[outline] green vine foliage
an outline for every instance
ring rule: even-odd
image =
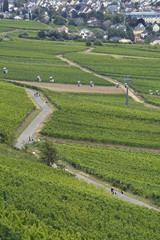
[[[159,212],[118,200],[116,197],[105,193],[103,189],[97,188],[77,179],[71,174],[61,170],[51,168],[40,162],[34,157],[28,154],[23,154],[18,151],[9,149],[6,146],[0,145],[0,169],[1,173],[0,190],[0,235],[1,239],[33,239],[37,240],[42,239],[50,240],[55,239],[75,240],[80,239],[103,239],[132,239],[141,240],[141,239],[158,240],[160,233],[160,217]]]

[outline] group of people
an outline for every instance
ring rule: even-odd
[[[41,95],[37,92],[35,92],[34,95],[34,97],[39,97]]]
[[[111,188],[111,194],[116,195],[118,194],[114,191],[114,188]],[[121,192],[122,196],[124,193],[122,190]]]
[[[159,90],[156,90],[156,95],[159,96],[160,94],[159,95]],[[149,90],[149,94],[152,95],[153,95],[153,94],[152,90]]]
[[[29,142],[34,141],[34,138],[29,136]]]
[[[54,79],[53,76],[50,76],[50,82],[54,83]],[[41,82],[41,78],[38,74],[37,79],[38,80],[36,81]]]
[[[90,87],[93,87],[94,85],[93,81],[90,81]],[[79,88],[82,84],[81,81],[78,81],[78,86]]]

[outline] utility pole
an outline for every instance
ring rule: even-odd
[[[128,107],[128,82],[131,81],[132,81],[129,77],[129,75],[124,75],[124,77],[123,81],[125,81],[126,95],[126,104]]]

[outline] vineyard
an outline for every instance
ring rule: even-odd
[[[76,84],[80,80],[84,84],[89,85],[90,81],[94,81],[94,83],[98,85],[104,85],[109,86],[114,85],[105,80],[95,76],[92,74],[84,72],[77,68],[69,65],[65,62],[56,57],[56,54],[59,54],[63,52],[76,51],[79,49],[85,49],[84,43],[75,44],[58,42],[54,43],[53,42],[36,40],[20,39],[14,38],[14,41],[9,41],[4,43],[0,43],[0,55],[1,59],[0,61],[0,65],[8,68],[8,74],[4,75],[2,69],[0,72],[0,78],[3,79],[35,81],[37,80],[37,75],[41,75],[40,76],[43,82],[49,82],[50,76],[53,76],[56,83],[67,83]]]
[[[4,136],[6,143],[9,139],[7,138],[9,138],[21,123],[22,123],[26,116],[30,112],[34,109],[34,106],[32,102],[28,97],[24,89],[11,84],[0,81],[0,132],[0,142],[4,141],[3,140],[2,138],[2,134],[6,135]]]
[[[159,122],[160,116],[160,112],[155,109],[145,107],[139,103],[135,103],[133,99],[129,99],[129,106],[125,106],[125,95],[109,95],[97,94],[67,93],[53,92],[46,90],[44,90],[47,95],[52,101],[52,102],[62,110],[54,112],[52,119],[48,121],[45,127],[43,128],[42,133],[44,135],[60,138],[84,140],[90,141],[125,145],[132,146],[143,147],[160,148],[159,138],[160,136]]]
[[[123,190],[129,190],[134,194],[139,195],[152,200],[156,204],[160,207],[160,193],[159,189],[160,183],[160,158],[159,154],[129,150],[119,149],[115,148],[90,145],[82,144],[84,145],[76,144],[56,144],[57,148],[61,154],[64,159],[76,168],[81,170],[87,173],[90,173],[103,180],[111,183],[115,186],[120,188]]]
[[[3,32],[12,31],[13,29],[9,27],[6,27],[0,26],[0,33]]]
[[[5,146],[0,145],[0,167],[1,171],[0,192],[0,237],[3,239],[32,239],[36,240],[43,239],[62,239],[66,240],[75,239],[94,239],[92,240],[101,239],[134,239],[139,240],[143,239],[152,240],[158,240],[160,233],[160,214],[153,210],[123,202],[115,197],[105,193],[103,189],[100,189],[86,183],[78,180],[72,175],[60,170],[50,168],[37,161],[35,157],[9,149]]]
[[[108,76],[124,83],[123,81],[124,77],[124,75],[128,75],[132,78],[133,82],[130,82],[130,86],[134,88],[137,91],[143,93],[148,93],[151,88],[155,93],[156,90],[160,88],[159,77],[160,79],[160,73],[159,69],[160,67],[160,63],[159,59],[151,59],[131,58],[125,57],[121,59],[118,59],[112,56],[104,55],[100,55],[76,53],[68,53],[64,55],[73,61],[74,61],[85,67],[86,67],[94,71],[103,75]]]
[[[38,141],[33,144],[26,145],[22,150],[11,149],[5,145],[0,144],[0,239],[33,240],[45,239],[50,240],[54,239],[71,240],[109,240],[129,240],[158,240],[160,236],[160,213],[141,206],[130,204],[109,193],[103,189],[76,179],[75,176],[66,171],[49,167],[32,154],[34,150],[37,154],[42,141]],[[44,102],[43,93],[53,105],[57,108],[48,119],[41,132],[35,139],[49,137],[62,143],[55,143],[60,159],[64,164],[67,162],[80,171],[91,174],[98,178],[123,191],[137,195],[160,208],[160,159],[159,155],[160,145],[160,130],[159,125],[160,113],[158,108],[136,102],[129,96],[129,105],[126,107],[126,94],[111,94],[55,92],[45,89],[40,94]],[[91,54],[80,52],[87,48],[84,42],[35,40],[18,38],[18,33],[12,33],[9,40],[0,42],[0,79],[5,79],[31,81],[36,81],[39,74],[43,82],[49,82],[52,75],[56,83],[75,84],[79,81],[88,85],[91,80],[95,85],[112,86],[109,82],[90,73],[85,72],[59,59],[56,55],[62,54],[66,57],[93,71],[116,79],[123,82],[124,75],[130,74],[133,81],[130,84],[133,88],[142,93],[142,98],[147,102],[154,105],[160,106],[160,97],[147,95],[151,88],[155,94],[160,85],[159,80],[160,76],[159,69],[160,65],[159,58],[160,47],[145,46],[139,45],[105,44],[101,47],[96,47]],[[23,88],[0,80],[0,143],[9,143],[15,131],[25,118],[35,107]],[[45,25],[34,21],[18,21],[19,29],[29,29],[31,35],[35,36],[34,29],[45,29]],[[0,30],[15,29],[16,20],[0,20]],[[2,67],[7,67],[8,73],[4,75]],[[119,58],[108,54],[116,54],[121,55]],[[107,53],[100,55],[96,53]]]
[[[96,46],[97,47],[92,50],[93,52],[102,53],[113,54],[124,55],[133,56],[144,57],[155,58],[159,58],[160,56],[160,48],[157,44],[157,46],[145,45],[141,45],[135,44],[137,45],[125,44],[115,44],[107,43],[100,47]]]
[[[45,29],[48,27],[45,24],[38,22],[30,20],[31,21],[22,20],[18,20],[4,19],[0,19],[0,30],[1,28],[2,27],[7,29],[10,28],[13,30],[14,29],[33,29],[38,30]],[[2,31],[4,31],[3,29]]]

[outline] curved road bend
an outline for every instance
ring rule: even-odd
[[[48,114],[51,110],[51,108],[47,105],[49,104],[44,103],[44,101],[39,97],[41,96],[35,97],[34,95],[35,91],[28,89],[26,89],[27,92],[31,94],[34,98],[34,99],[37,103],[38,104],[43,108],[41,112],[39,114],[31,123],[24,131],[19,137],[15,146],[19,148],[21,148],[24,144],[29,142],[29,136],[32,137],[34,133],[40,124]]]
[[[87,68],[83,67],[79,64],[70,60],[69,59],[64,57],[61,55],[56,55],[57,57],[63,61],[67,62],[68,64],[76,67],[82,70],[82,71],[90,73],[98,77],[106,80],[114,84],[117,84],[118,82],[117,80],[113,80],[112,78],[105,76],[99,74],[94,72],[95,71],[90,70]],[[133,98],[136,102],[143,103],[145,103],[139,99],[129,88],[128,90],[128,95]],[[119,83],[121,88],[125,91],[126,91],[125,86],[123,84]],[[88,51],[89,53],[89,50]]]
[[[36,93],[32,90],[26,89],[27,92],[31,94],[34,98],[34,99],[43,109],[39,114],[31,123],[20,136],[17,140],[16,147],[21,148],[24,144],[29,142],[29,136],[33,136],[34,133],[40,124],[48,114],[51,110],[51,108],[47,105],[49,104],[44,104],[44,101],[38,96],[39,97],[34,97],[34,93]],[[151,208],[157,211],[160,211],[160,209],[155,208],[145,203],[134,198],[128,196],[124,194],[122,194],[116,190],[116,197],[125,201],[127,201],[131,203],[136,204],[147,207],[151,209]],[[92,183],[93,185],[105,188],[106,192],[110,192],[110,188],[105,186],[102,184],[88,178],[79,174],[75,173],[74,172],[67,169],[65,170],[75,175],[77,179],[85,181],[88,183]]]

